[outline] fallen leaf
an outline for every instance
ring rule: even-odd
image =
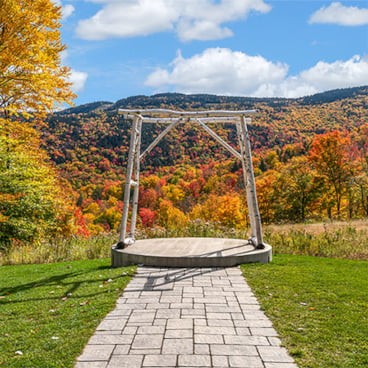
[[[23,352],[19,350],[15,352],[15,355],[23,355]]]
[[[50,309],[49,312],[51,313],[55,312],[55,309]]]
[[[52,336],[51,339],[54,340],[58,340],[59,338],[60,337]]]
[[[67,296],[72,296],[72,293],[67,293]]]
[[[310,307],[309,310],[314,310],[315,308],[314,307]]]
[[[0,299],[5,299],[5,296],[0,296]]]
[[[56,292],[54,291],[50,291],[49,294],[54,294]]]
[[[70,307],[75,307],[75,304],[71,304],[73,305],[70,305]]]
[[[63,301],[67,300],[67,297],[64,297],[60,299]]]
[[[304,302],[300,302],[300,305],[305,306],[307,306],[307,303]]]
[[[83,306],[89,303],[89,300],[86,301],[81,303],[80,302],[80,306]]]
[[[111,278],[106,281],[108,282],[112,282],[113,280]]]

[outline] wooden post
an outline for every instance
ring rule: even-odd
[[[130,146],[128,157],[127,171],[126,175],[126,179],[124,193],[124,199],[122,219],[121,221],[119,241],[116,248],[120,249],[124,248],[125,244],[124,243],[126,235],[127,221],[129,212],[130,192],[132,177],[134,159],[136,148],[137,125],[140,119],[137,115],[133,120],[131,135]]]
[[[250,140],[245,117],[241,115],[237,128],[240,148],[241,150],[243,171],[246,188],[249,214],[251,226],[251,236],[252,242],[255,237],[255,244],[258,249],[263,249],[264,247],[262,232],[261,221],[258,205],[256,191],[255,181],[252,160]]]
[[[130,238],[135,242],[135,233],[137,214],[138,205],[139,189],[140,165],[140,149],[141,145],[142,125],[142,119],[139,119],[137,126],[137,132],[135,145],[134,168],[134,190],[133,197],[131,221],[130,234]]]

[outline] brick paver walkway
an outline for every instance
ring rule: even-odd
[[[178,269],[139,267],[137,273],[125,290],[124,295],[118,299],[116,307],[100,324],[79,358],[75,368],[196,367],[287,368],[298,368],[284,348],[280,347],[280,341],[271,323],[260,309],[258,302],[241,274],[239,267],[225,268]]]

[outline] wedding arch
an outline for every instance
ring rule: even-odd
[[[119,109],[119,113],[123,114],[125,118],[133,119],[124,192],[124,203],[120,231],[119,241],[115,248],[123,249],[127,246],[135,243],[135,235],[138,205],[140,170],[141,161],[170,131],[180,124],[186,123],[195,124],[201,127],[213,138],[241,162],[243,171],[243,177],[245,185],[250,225],[250,237],[249,242],[257,249],[264,249],[265,245],[263,241],[261,220],[257,200],[249,132],[247,127],[251,122],[249,115],[254,114],[257,110],[228,111],[220,110],[198,111],[178,111],[166,109]],[[240,153],[218,135],[207,125],[209,123],[231,123],[236,125],[237,136]],[[145,150],[141,152],[142,127],[144,123],[162,123],[168,125],[152,142]],[[130,229],[127,228],[130,208]]]

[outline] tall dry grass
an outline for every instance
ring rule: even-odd
[[[264,240],[273,247],[273,253],[280,254],[309,255],[323,257],[368,260],[368,220],[359,220],[348,222],[336,222],[308,224],[271,225],[264,228]],[[110,233],[88,238],[78,237],[62,238],[36,245],[20,246],[14,246],[6,252],[0,253],[0,265],[18,264],[51,263],[65,261],[105,258],[110,257],[111,247],[117,240],[119,236],[115,233]],[[247,239],[248,230],[241,231],[226,228],[214,223],[196,220],[189,223],[187,227],[170,230],[160,228],[137,230],[137,239],[164,237],[199,237],[236,238]]]

